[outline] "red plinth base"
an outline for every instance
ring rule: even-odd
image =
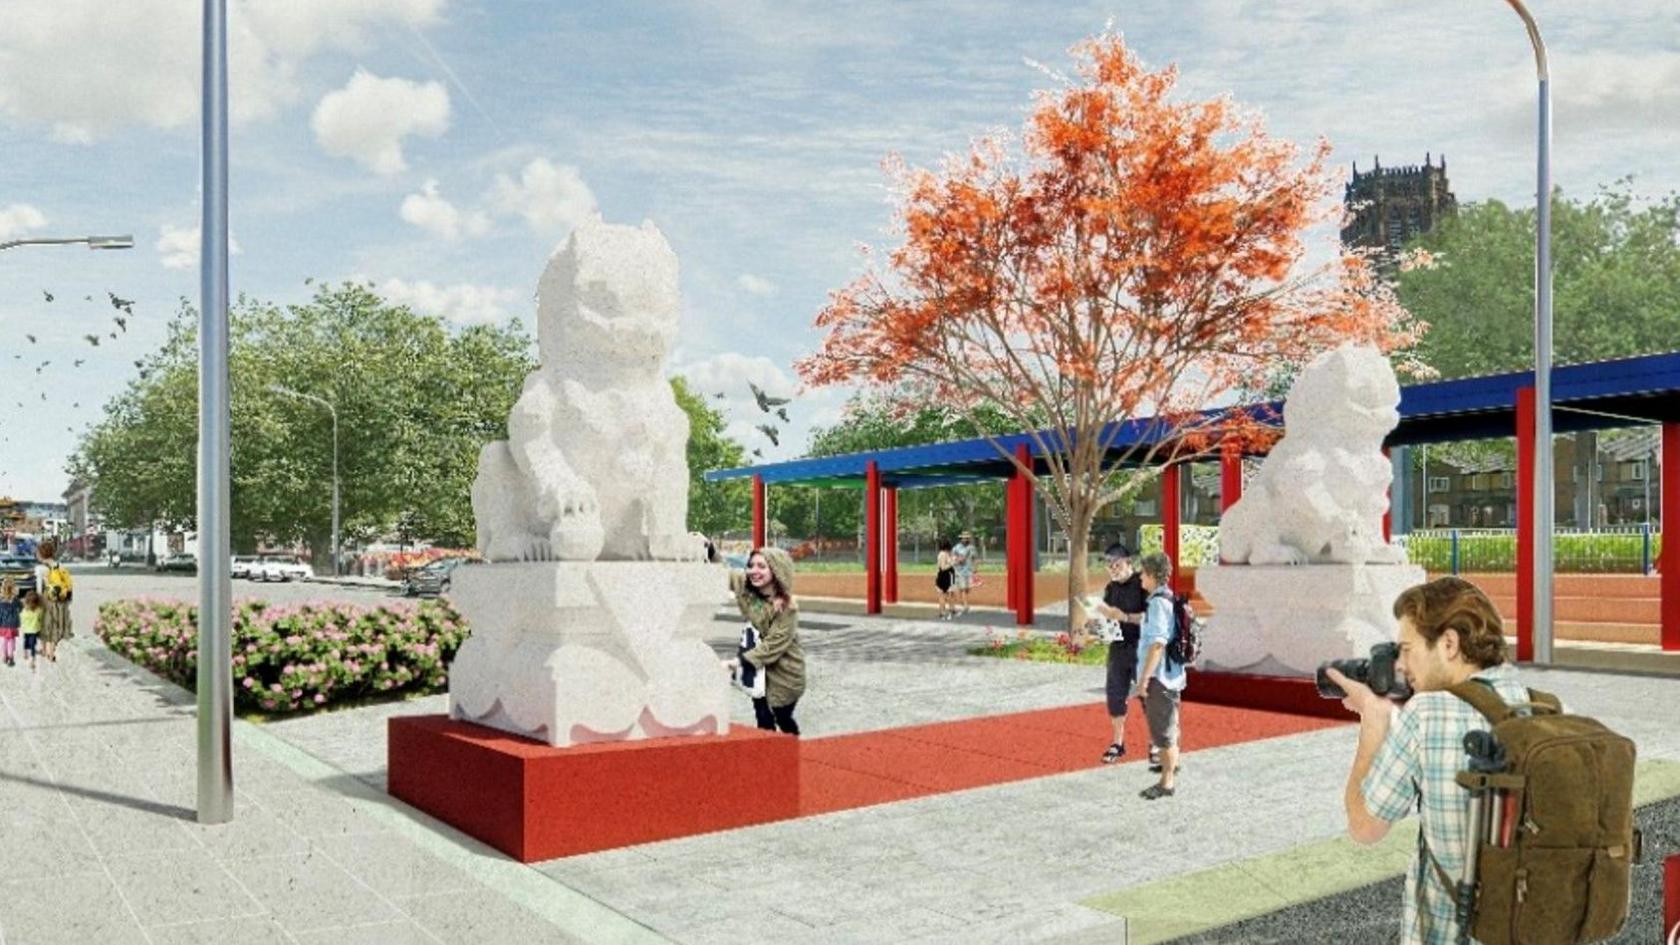
[[[393,796],[444,821],[525,863],[797,817],[799,800],[798,740],[788,736],[735,725],[726,736],[699,736],[593,744],[560,749],[485,727],[433,715],[391,718],[388,727],[388,791]]]
[[[1319,697],[1314,679],[1216,672],[1202,672],[1191,670],[1184,698],[1189,701],[1344,720],[1357,720],[1358,716],[1343,707],[1340,700]]]
[[[1666,936],[1664,941],[1669,943],[1680,942],[1680,855],[1672,855],[1665,860],[1664,873],[1664,928]]]

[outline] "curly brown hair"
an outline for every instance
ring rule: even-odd
[[[1392,608],[1396,619],[1409,618],[1432,649],[1445,631],[1454,630],[1458,634],[1459,648],[1467,660],[1482,668],[1503,664],[1508,657],[1501,616],[1489,598],[1475,585],[1460,578],[1447,576],[1408,588],[1400,594]]]

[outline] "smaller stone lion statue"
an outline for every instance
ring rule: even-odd
[[[1289,391],[1284,408],[1285,432],[1237,503],[1227,510],[1220,524],[1220,555],[1225,562],[1261,565],[1323,563],[1404,564],[1405,550],[1384,540],[1381,522],[1388,505],[1387,493],[1392,477],[1390,460],[1382,453],[1383,438],[1398,425],[1399,386],[1390,363],[1374,347],[1349,345],[1321,354],[1306,367]]]
[[[538,288],[538,337],[542,366],[530,374],[508,421],[509,439],[484,446],[471,495],[481,552],[489,561],[698,560],[705,546],[686,530],[688,417],[677,403],[662,368],[678,333],[678,258],[651,222],[639,227],[606,224],[596,217],[581,224],[549,261]]]

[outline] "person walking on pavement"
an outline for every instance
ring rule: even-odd
[[[73,594],[72,587],[73,583],[69,573],[58,560],[56,543],[48,539],[40,545],[37,552],[38,562],[35,568],[36,590],[40,596],[42,609],[40,632],[41,655],[49,661],[56,661],[58,644],[74,635],[71,621],[70,604]]]
[[[1103,764],[1113,764],[1125,755],[1125,725],[1129,699],[1137,674],[1138,646],[1147,597],[1140,574],[1134,569],[1130,552],[1123,544],[1116,542],[1104,550],[1109,579],[1100,602],[1093,607],[1097,613],[1118,625],[1120,638],[1108,640],[1107,671],[1105,691],[1108,714],[1111,720],[1113,740],[1101,757]]]
[[[953,565],[953,592],[961,603],[960,615],[968,613],[970,608],[969,594],[974,582],[974,560],[975,550],[972,532],[965,530],[960,533],[958,542],[951,550]]]
[[[752,699],[759,729],[776,730],[797,736],[801,733],[793,713],[806,687],[804,656],[798,635],[798,610],[792,594],[794,565],[791,556],[781,548],[757,548],[750,554],[745,571],[730,571],[729,585],[740,611],[758,633],[758,644],[727,664],[738,670],[740,661],[747,661],[765,673],[766,695]]]

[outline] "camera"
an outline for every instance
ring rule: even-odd
[[[1316,673],[1316,688],[1321,697],[1331,699],[1343,699],[1347,693],[1328,678],[1326,671],[1332,667],[1349,679],[1363,683],[1378,695],[1401,701],[1411,697],[1412,691],[1407,680],[1396,668],[1400,648],[1395,642],[1373,645],[1369,659],[1331,660],[1320,665]]]

